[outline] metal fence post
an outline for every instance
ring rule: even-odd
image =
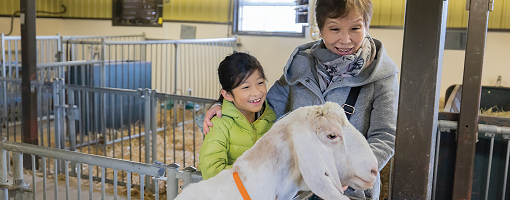
[[[150,120],[151,130],[152,153],[152,163],[155,163],[157,160],[158,145],[157,144],[158,139],[157,136],[157,102],[158,102],[156,97],[157,91],[158,90],[152,90],[151,94],[151,98],[150,105],[151,103],[150,112],[151,116]],[[155,187],[156,188],[154,189],[159,188],[159,184],[157,180],[154,180],[153,183]]]
[[[143,104],[144,106],[144,119],[145,139],[145,162],[149,164],[151,163],[150,161],[151,157],[150,156],[151,150],[151,126],[150,122],[151,116],[151,90],[149,89],[143,89],[142,93],[144,102]],[[151,189],[150,185],[151,177],[146,175],[145,182],[147,189]],[[152,138],[154,141],[155,139],[156,138]],[[153,154],[156,152],[152,152]]]
[[[181,188],[184,189],[191,183],[192,183],[192,175],[196,170],[197,172],[196,168],[192,167],[193,166],[189,166],[183,169],[183,177],[182,175],[183,182],[183,186],[182,184]]]
[[[7,179],[7,164],[6,151],[3,147],[3,144],[6,140],[6,138],[2,136],[3,137],[0,137],[0,181],[0,200],[8,200],[8,196]]]
[[[167,192],[167,200],[172,200],[176,198],[178,194],[178,183],[177,174],[179,171],[179,165],[175,163],[168,165],[166,170],[167,178],[167,182],[166,186]]]
[[[100,67],[100,74],[101,72],[100,79],[100,85],[101,87],[105,87],[106,77],[105,68],[106,62],[106,40],[103,36],[103,38],[101,38],[101,55],[102,63]]]
[[[69,89],[68,92],[68,105],[67,109],[68,123],[69,137],[70,151],[75,151],[76,149],[76,120],[78,115],[80,114],[76,115],[77,107],[75,104],[74,95],[75,94],[74,90]],[[72,173],[75,174],[76,172],[76,168],[72,167]],[[71,166],[74,166],[75,166],[76,162],[71,162]],[[67,168],[68,167],[64,168],[66,173],[68,172]]]
[[[29,196],[32,192],[29,190],[28,186],[29,185],[24,183],[23,170],[23,155],[22,153],[14,152],[13,150],[12,154],[13,162],[13,185],[9,188],[12,192],[11,195],[14,196],[14,200],[16,200],[33,199]]]
[[[175,43],[174,46],[175,44],[175,57],[174,80],[174,90],[173,94],[177,94],[178,73],[179,59],[179,54],[178,49],[179,43]]]
[[[5,50],[5,37],[3,33],[0,34],[1,45],[2,45],[0,49],[1,49],[1,63],[2,77],[6,77],[6,67],[7,69],[6,65]]]
[[[55,133],[54,139],[55,137],[55,148],[60,149],[60,140],[59,142],[60,136],[59,137],[60,133],[61,132],[60,127],[61,120],[59,119],[63,116],[60,115],[61,112],[60,111],[60,89],[61,85],[60,84],[60,80],[57,78],[55,78],[52,83],[53,89],[53,99],[54,107],[56,110],[56,112],[54,114],[54,121],[55,125],[54,126],[55,131],[54,135]]]

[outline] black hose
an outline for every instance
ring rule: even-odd
[[[36,11],[36,13],[45,14],[62,14],[66,12],[67,10],[66,6],[62,4],[61,6],[63,9],[63,11],[57,12],[41,11]],[[11,21],[10,30],[8,34],[5,35],[8,36],[12,34],[13,28],[13,21],[17,14],[18,17],[20,13],[19,9],[18,11],[14,12],[11,17]]]

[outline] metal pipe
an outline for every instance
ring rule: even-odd
[[[105,177],[106,173],[105,172],[105,168],[103,167],[101,167],[101,200],[104,200],[105,198]]]
[[[200,43],[221,42],[231,42],[236,41],[235,37],[231,38],[222,38],[202,39],[194,39],[174,40],[159,40],[139,41],[106,41],[106,44],[111,45],[122,45],[143,44],[189,44]]]
[[[96,87],[89,86],[73,85],[63,85],[62,87],[65,89],[77,90],[81,91],[99,93],[105,93],[121,95],[135,96],[139,96],[141,95],[140,91],[127,89],[112,88]]]
[[[55,200],[59,200],[58,197],[58,166],[59,160],[55,159],[54,160],[54,192],[55,192],[54,194]]]
[[[88,168],[89,168],[88,172],[89,180],[89,200],[93,200],[93,172],[92,165],[88,164]]]
[[[32,157],[32,188],[33,196],[32,194],[33,200],[36,200],[37,195],[36,186],[36,160],[35,155],[30,156]]]
[[[487,136],[491,138],[490,151],[488,167],[486,183],[485,194],[485,200],[489,199],[488,198],[489,189],[490,181],[490,176],[492,164],[492,160],[494,145],[495,134],[493,133],[486,133],[485,136]]]
[[[87,65],[91,65],[100,64],[103,62],[99,60],[77,60],[79,61],[75,61],[57,62],[43,63],[39,63],[36,65],[38,69],[39,68],[48,68],[57,67],[61,67],[65,66],[66,67],[74,66]]]
[[[167,200],[172,200],[176,198],[178,193],[178,180],[176,175],[179,171],[179,165],[175,163],[168,165],[166,171],[167,180],[166,183]]]
[[[64,171],[65,175],[66,189],[66,200],[69,200],[70,199],[69,184],[69,162],[67,161],[63,162],[65,163],[65,167]]]
[[[504,175],[503,177],[508,177],[508,171],[510,155],[510,136],[507,135],[503,137],[505,138],[503,139],[507,140],[507,148],[506,157]],[[503,187],[502,196],[502,200],[505,200],[506,192],[507,178],[504,178]]]
[[[478,124],[478,132],[481,133],[487,133],[485,132],[493,133],[497,134],[510,135],[510,127],[502,127],[491,125],[482,124]],[[441,128],[445,128],[455,130],[457,130],[457,123],[456,121],[438,120],[438,127]]]
[[[47,159],[46,157],[42,157],[42,164],[43,180],[43,200],[46,200],[47,198],[47,167],[46,169],[47,165]]]
[[[117,192],[118,178],[118,172],[117,170],[113,170],[114,174],[113,181],[114,179],[114,200],[117,200],[117,194],[118,196]]]
[[[78,163],[76,164],[77,172],[77,199],[80,200],[81,200],[81,172],[82,168],[80,167],[82,167],[80,163]]]
[[[8,200],[8,190],[6,186],[5,186],[7,183],[7,163],[6,150],[2,147],[4,146],[0,144],[0,172],[1,170],[0,177],[0,184],[3,186],[0,186],[0,199],[3,200]],[[4,141],[7,139],[3,137],[1,138],[0,139],[0,140]],[[3,33],[2,36],[3,38]]]
[[[63,160],[85,163],[96,166],[109,168],[136,173],[141,173],[152,176],[160,176],[165,172],[158,168],[148,164],[134,162],[123,160],[104,157],[95,155],[87,154],[52,148],[29,144],[6,141],[2,143],[5,150],[34,155],[45,157],[62,159]]]
[[[13,170],[13,185],[14,185],[18,186],[23,185],[23,158],[22,160],[23,155],[22,153],[13,151],[12,154]],[[5,150],[5,147],[4,148]]]
[[[127,196],[128,200],[131,200],[131,172],[127,172],[127,185],[126,183],[127,191]]]

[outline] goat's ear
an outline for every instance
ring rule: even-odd
[[[312,192],[324,199],[348,199],[343,193],[342,187],[334,160],[333,153],[330,148],[327,148],[318,137],[317,134],[308,127],[299,122],[293,124],[292,128],[288,131],[291,131],[293,145],[295,152],[296,157],[297,155],[299,169],[305,182]]]

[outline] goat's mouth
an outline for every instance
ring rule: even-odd
[[[373,180],[367,180],[360,177],[356,175],[355,175],[351,181],[349,182],[351,182],[350,186],[357,190],[365,190],[373,186],[375,181],[375,179]]]

